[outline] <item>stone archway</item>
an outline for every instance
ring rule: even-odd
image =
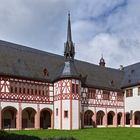
[[[25,108],[22,112],[22,127],[23,129],[30,128],[35,128],[35,116],[36,112],[33,108],[29,107]]]
[[[9,106],[7,107],[5,107],[2,111],[2,129],[5,129],[16,128],[16,119],[17,109],[13,107]]]
[[[84,114],[84,125],[87,126],[93,126],[94,124],[93,120],[92,119],[92,118],[94,114],[91,110],[87,110]]]
[[[114,118],[115,114],[113,111],[109,111],[111,112],[108,112],[107,117],[107,121],[108,125],[113,125]]]
[[[40,128],[47,129],[53,127],[51,126],[52,122],[52,111],[50,109],[44,108],[46,109],[42,109],[40,112]]]
[[[120,111],[117,115],[117,125],[121,125],[122,117],[122,113]]]
[[[136,111],[135,113],[134,111],[134,124],[136,125],[140,125],[140,111]]]
[[[104,123],[104,119],[105,113],[104,112],[100,110],[100,111],[97,112],[96,117],[96,124],[99,125],[103,125]]]

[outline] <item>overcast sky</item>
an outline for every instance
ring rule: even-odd
[[[67,21],[67,14],[69,10],[71,13],[72,36],[76,49],[76,54],[75,58],[92,63],[98,64],[102,54],[106,62],[106,66],[110,67],[119,68],[120,65],[124,65],[124,66],[139,62],[140,60],[140,0],[0,0],[0,39],[20,44],[61,55],[63,55],[64,43],[66,41]]]

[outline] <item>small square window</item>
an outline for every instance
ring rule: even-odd
[[[68,111],[64,111],[64,118],[68,118]]]
[[[126,92],[126,97],[132,97],[133,95],[133,89],[127,89]]]
[[[58,108],[56,108],[56,116],[58,116]]]
[[[138,87],[138,96],[140,96],[140,87]]]

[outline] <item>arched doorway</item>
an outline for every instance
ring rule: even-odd
[[[96,117],[96,121],[97,125],[103,125],[103,121],[105,114],[103,111],[98,111]]]
[[[126,125],[130,125],[130,113],[127,112],[126,115]]]
[[[7,107],[5,107],[2,111],[2,129],[16,128],[16,116],[17,112],[16,108],[9,106]]]
[[[91,110],[87,110],[84,115],[84,125],[89,126],[93,126],[94,124],[92,118],[92,117],[94,114]]]
[[[35,116],[36,112],[33,108],[27,107],[29,108],[25,108],[22,112],[22,126],[23,130],[25,128],[34,128],[35,126]]]
[[[113,125],[113,122],[115,114],[113,111],[109,111],[111,112],[108,112],[107,118],[109,119],[107,119],[108,125]]]
[[[122,115],[122,113],[120,111],[117,115],[117,124],[120,125],[121,125]]]
[[[43,109],[42,111],[41,109],[40,116],[40,128],[47,129],[47,128],[51,128],[51,121],[52,111],[49,109]]]
[[[134,124],[136,125],[140,125],[140,111],[136,111],[134,114]]]

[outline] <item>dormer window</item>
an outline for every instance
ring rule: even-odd
[[[128,81],[129,85],[131,82],[130,78]]]
[[[131,73],[134,73],[136,71],[133,69],[132,68]]]
[[[110,83],[111,86],[114,86],[114,80],[111,80]]]
[[[44,76],[48,76],[49,74],[47,69],[45,67],[43,71],[44,75]]]

